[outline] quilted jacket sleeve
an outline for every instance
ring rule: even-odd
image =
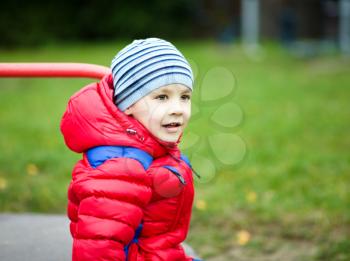
[[[124,249],[127,244],[132,240],[136,229],[140,223],[143,215],[142,210],[149,201],[151,197],[151,182],[149,177],[143,167],[138,161],[128,158],[115,158],[106,161],[101,165],[94,169],[85,160],[79,161],[73,171],[73,178],[69,187],[68,194],[68,215],[71,221],[70,228],[73,239],[73,261],[91,260],[112,261],[126,260]]]

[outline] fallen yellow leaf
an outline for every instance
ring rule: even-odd
[[[35,164],[31,163],[29,164],[28,164],[26,168],[27,172],[27,174],[31,176],[35,176],[38,175],[38,168]]]
[[[236,240],[237,244],[238,244],[242,246],[246,245],[250,240],[251,236],[251,235],[248,231],[244,230],[242,230],[237,233],[237,238]]]
[[[257,195],[256,192],[252,191],[250,191],[250,192],[246,194],[246,200],[250,203],[255,203],[257,199]]]
[[[207,209],[207,205],[206,201],[202,200],[197,200],[195,204],[195,207],[199,210],[205,210]]]
[[[0,177],[0,190],[5,190],[7,187],[7,180],[4,178]]]

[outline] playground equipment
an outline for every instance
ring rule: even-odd
[[[110,69],[107,67],[98,65],[82,63],[0,63],[0,77],[69,77],[73,78],[76,77],[91,78],[100,79],[106,74],[110,73]]]

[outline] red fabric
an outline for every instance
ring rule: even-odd
[[[67,145],[71,150],[83,154],[83,158],[76,165],[72,174],[72,179],[68,191],[68,205],[67,210],[71,223],[70,228],[73,239],[73,261],[92,260],[126,260],[124,248],[132,239],[139,224],[143,222],[143,228],[137,243],[132,243],[129,249],[128,260],[135,261],[158,261],[165,260],[170,261],[193,260],[185,255],[180,243],[184,241],[188,232],[194,193],[193,186],[192,171],[183,161],[179,160],[180,152],[176,143],[167,143],[159,140],[153,136],[136,120],[120,111],[112,101],[113,87],[111,75],[107,75],[100,82],[88,85],[71,97],[61,123],[61,130]],[[95,169],[90,166],[85,153],[88,149],[103,145],[129,146],[141,149],[152,155],[154,159],[147,172],[138,161],[128,158],[117,158],[108,160]],[[176,175],[163,166],[174,166],[186,181],[186,185],[182,184]],[[131,133],[128,129],[136,131]]]

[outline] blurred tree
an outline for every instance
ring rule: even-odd
[[[164,1],[156,0],[145,1],[137,0],[122,1],[100,0],[74,0],[48,1],[44,2],[35,0],[31,1],[15,0],[3,2],[0,11],[0,33],[1,35],[0,46],[9,48],[21,45],[30,46],[36,45],[51,41],[62,40],[100,40],[120,38],[133,38],[151,36],[156,36],[172,38],[179,37],[186,37],[190,36],[193,29],[193,5],[195,0]]]

